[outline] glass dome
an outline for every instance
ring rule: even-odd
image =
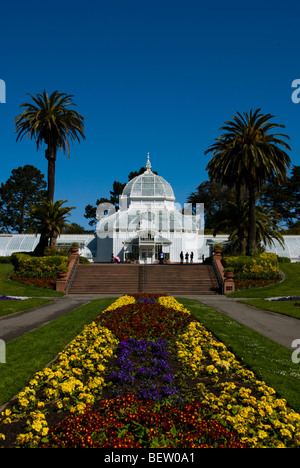
[[[151,166],[148,155],[148,160],[146,166],[146,171],[142,174],[136,177],[129,182],[125,187],[121,196],[125,196],[131,199],[149,199],[156,200],[154,199],[164,200],[175,201],[174,193],[172,188],[168,182],[160,176],[153,173],[151,169]]]

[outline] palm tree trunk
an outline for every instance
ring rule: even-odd
[[[244,226],[239,225],[237,234],[239,242],[239,251],[240,255],[244,255],[246,252],[247,240],[246,238]],[[236,184],[236,202],[237,206],[241,211],[244,202],[242,190],[242,183],[243,182],[239,181]]]
[[[239,246],[239,254],[241,255],[245,255],[246,251],[247,243],[247,239],[246,237],[244,228],[239,228],[238,232]]]
[[[36,247],[34,251],[34,255],[37,256],[43,256],[44,254],[45,249],[48,245],[49,239],[44,233],[41,233],[39,242]]]
[[[46,158],[48,161],[48,201],[53,201],[54,197],[55,177],[55,171],[56,153],[54,150],[50,150],[48,146],[45,154]]]
[[[58,233],[57,232],[53,232],[50,238],[50,247],[52,247],[56,248],[57,244]]]
[[[252,181],[249,185],[249,225],[248,238],[247,255],[251,255],[257,251],[256,238],[256,210],[255,205],[256,207],[255,185]]]

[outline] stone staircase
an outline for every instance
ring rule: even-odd
[[[187,265],[172,264],[166,265],[102,264],[94,264],[86,265],[78,265],[75,275],[69,289],[69,294],[129,294],[141,292],[146,292],[175,295],[208,295],[220,293],[219,286],[212,266],[199,264]]]

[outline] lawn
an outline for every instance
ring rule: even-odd
[[[12,282],[9,278],[13,270],[13,264],[0,264],[0,294],[8,296],[10,295],[30,297],[56,297],[63,296],[63,293],[54,290],[29,286],[13,281]]]
[[[300,300],[290,301],[266,301],[264,298],[292,296],[300,297],[300,263],[286,263],[280,265],[280,269],[284,272],[285,278],[283,281],[274,285],[261,288],[255,288],[247,289],[228,294],[228,297],[245,298],[250,299],[241,301],[247,304],[300,319],[300,307],[293,304],[300,303]]]
[[[285,315],[298,319],[300,319],[300,306],[294,304],[300,304],[300,299],[296,301],[267,301],[262,298],[254,298],[247,300],[241,300],[240,302],[257,307],[263,309],[271,311]]]
[[[272,286],[268,286],[260,288],[245,289],[228,294],[228,297],[247,298],[264,298],[278,296],[288,296],[286,295],[300,296],[300,262],[298,263],[286,263],[280,264],[280,268],[283,272],[285,276],[285,280]]]
[[[63,296],[63,293],[48,289],[40,288],[29,286],[10,280],[9,278],[13,270],[13,264],[0,264],[0,296],[26,297],[29,299],[12,301],[13,300],[0,300],[0,317],[12,314],[16,312],[24,311],[44,304],[51,301],[50,297],[59,297]]]

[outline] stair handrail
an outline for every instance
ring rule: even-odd
[[[71,267],[67,281],[66,290],[66,294],[68,294],[70,287],[74,277],[76,271],[79,263],[79,254],[77,254],[73,264]]]

